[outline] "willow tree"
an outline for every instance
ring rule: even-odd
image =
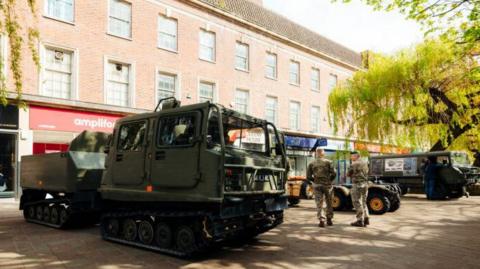
[[[329,97],[329,111],[334,119],[333,123],[336,130],[340,126],[347,129],[349,135],[412,147],[428,148],[432,150],[442,150],[448,148],[472,150],[477,147],[471,145],[480,139],[480,75],[477,62],[471,54],[459,53],[458,48],[453,42],[437,41],[430,40],[411,48],[403,50],[394,55],[373,55],[368,69],[356,72],[353,77],[333,90]]]
[[[24,46],[27,46],[31,53],[34,63],[39,67],[39,58],[36,46],[39,36],[38,30],[35,27],[27,25],[26,21],[33,21],[19,16],[16,12],[27,8],[29,16],[35,21],[36,17],[36,13],[35,9],[36,1],[34,0],[21,1],[17,0],[0,0],[0,32],[6,36],[8,40],[8,56],[8,67],[11,72],[13,88],[9,88],[7,84],[7,79],[4,72],[0,72],[0,105],[7,105],[7,100],[8,92],[15,92],[17,101],[21,100],[23,86],[22,81],[23,76],[21,64],[24,51]],[[0,70],[4,70],[4,61],[0,57]],[[0,56],[5,58],[5,55]]]

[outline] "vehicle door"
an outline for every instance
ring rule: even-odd
[[[146,142],[147,120],[142,120],[140,121],[135,121],[123,123],[119,128],[117,136],[117,141],[112,168],[113,182],[117,185],[138,185],[142,184],[145,178],[145,158]]]
[[[199,170],[199,153],[200,148],[201,112],[196,110],[195,112],[188,112],[180,114],[160,116],[157,122],[154,140],[155,148],[151,160],[151,183],[155,187],[192,188],[198,184],[201,176]]]

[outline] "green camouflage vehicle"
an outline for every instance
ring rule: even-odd
[[[109,148],[105,171],[99,191],[104,205],[101,227],[103,239],[180,256],[188,256],[205,251],[213,243],[236,237],[251,237],[275,227],[283,222],[283,211],[287,206],[285,191],[287,168],[285,149],[278,132],[273,124],[208,102],[180,107],[179,102],[173,99],[169,103],[160,101],[163,105],[159,112],[130,116],[117,121]]]
[[[99,187],[104,169],[105,157],[104,148],[108,140],[108,134],[99,132],[88,132],[84,131],[71,142],[68,152],[62,153],[53,153],[29,156],[22,156],[20,182],[22,189],[22,195],[20,201],[20,209],[23,210],[25,219],[29,222],[33,222],[57,228],[63,228],[71,224],[77,225],[81,222],[97,223],[100,210],[100,197],[97,191]]]
[[[438,173],[438,180],[435,191],[440,193],[444,198],[459,198],[466,195],[466,186],[474,184],[480,180],[480,168],[471,165],[467,154],[463,152],[447,151],[429,152],[404,155],[392,155],[374,156],[370,157],[370,176],[384,182],[398,183],[404,195],[410,190],[417,192],[423,192],[424,188],[423,180],[425,164],[428,157],[433,156],[437,158],[438,163],[442,165]]]

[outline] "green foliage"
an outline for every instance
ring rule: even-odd
[[[471,55],[459,51],[453,42],[430,40],[413,48],[403,50],[392,56],[374,55],[368,70],[359,71],[350,79],[335,89],[329,96],[329,112],[336,120],[332,123],[335,129],[347,127],[349,135],[402,145],[420,147],[430,147],[437,151],[454,144],[456,140],[468,135],[469,137],[480,134],[480,130],[477,126],[480,120],[480,77],[478,73],[478,64]],[[468,149],[465,142],[459,146]]]
[[[24,25],[21,18],[15,13],[18,7],[25,4],[23,1],[11,0],[0,0],[0,13],[2,18],[0,21],[0,32],[4,34],[8,37],[9,49],[9,68],[12,74],[13,79],[14,89],[8,89],[6,81],[5,72],[0,72],[0,105],[7,105],[7,92],[12,91],[17,93],[17,103],[22,105],[21,99],[23,86],[22,81],[23,76],[21,64],[22,60],[24,42],[25,44],[24,36],[26,36],[28,47],[31,52],[34,63],[39,67],[39,58],[36,46],[39,36],[38,30]],[[36,15],[35,8],[36,0],[28,0],[27,2],[30,13],[35,19]],[[0,70],[4,70],[4,63],[3,59],[0,59]]]

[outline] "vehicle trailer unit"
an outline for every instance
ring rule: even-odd
[[[22,157],[21,181],[22,193],[20,201],[20,209],[24,211],[25,220],[57,228],[63,228],[71,224],[80,224],[77,222],[95,222],[98,218],[101,207],[100,198],[97,189],[99,188],[104,168],[105,157],[104,148],[107,144],[108,134],[99,132],[89,132],[85,131],[73,140],[67,152],[36,155]]]
[[[272,229],[283,222],[283,211],[287,205],[285,189],[287,168],[285,150],[275,125],[207,102],[181,107],[175,100],[169,104],[165,102],[161,111],[127,117],[117,121],[109,149],[103,181],[99,190],[104,204],[104,209],[101,222],[101,230],[103,239],[185,257],[205,252],[216,243],[233,238],[249,238]]]

